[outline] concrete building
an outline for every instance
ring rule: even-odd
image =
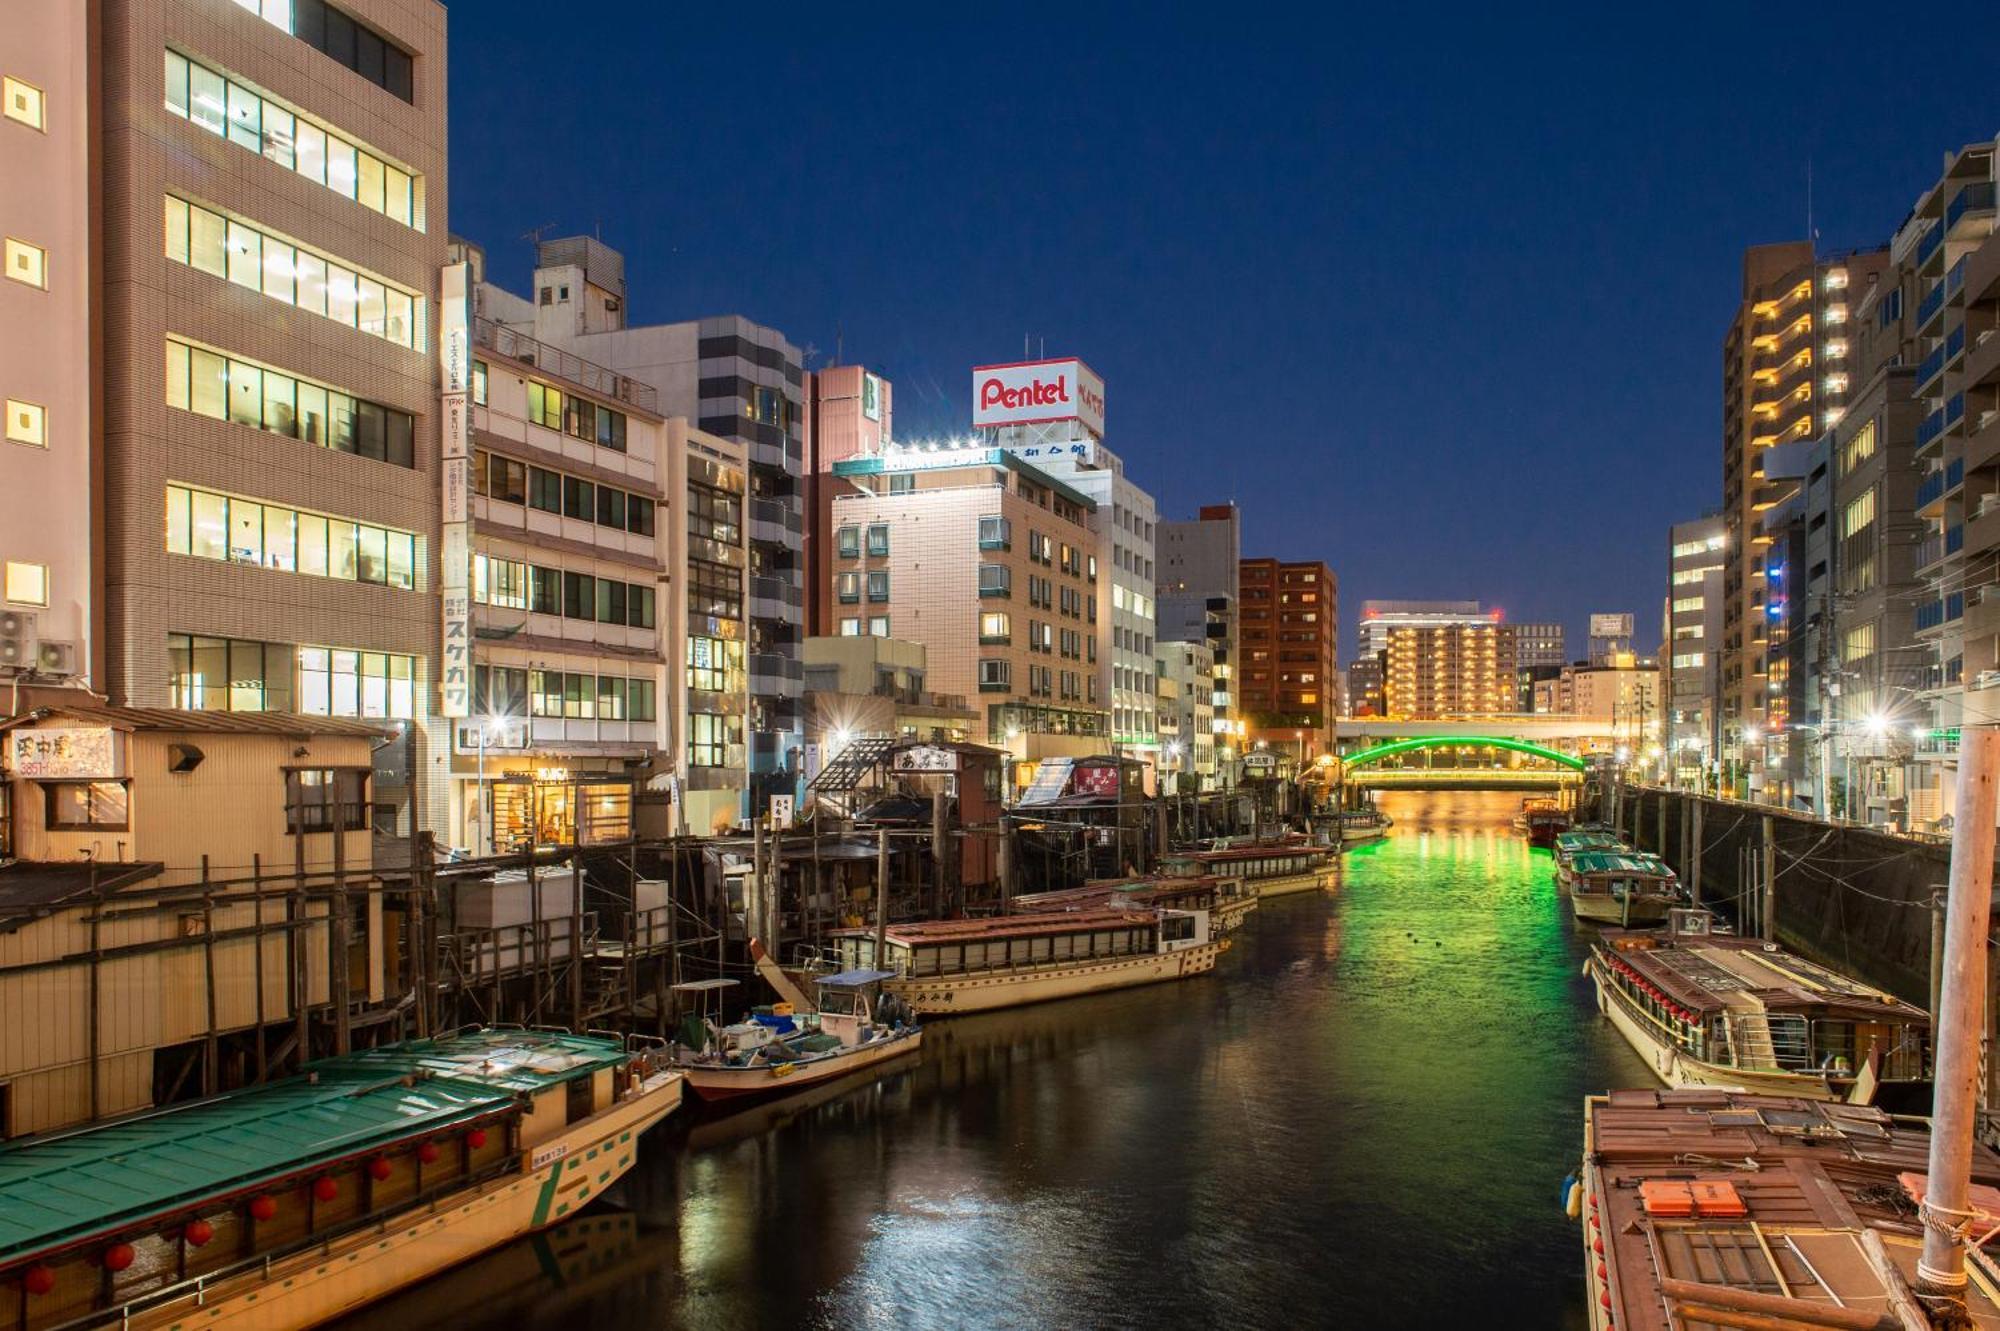
[[[1924,192],[1893,242],[1897,261],[1916,281],[1914,329],[1923,356],[1912,381],[1921,417],[1915,436],[1915,458],[1922,472],[1916,512],[1929,526],[1924,578],[1928,589],[1914,616],[1917,634],[1934,652],[1926,690],[1933,713],[1916,721],[1919,777],[1909,808],[1918,823],[1950,814],[1955,806],[1960,725],[1989,722],[2000,713],[2000,510],[2000,323],[2000,240],[1994,232],[1998,142],[1968,145],[1946,159],[1940,178]]]
[[[1331,748],[1337,710],[1335,677],[1338,631],[1337,580],[1324,562],[1253,558],[1240,561],[1239,637],[1242,661],[1237,673],[1241,712],[1251,738],[1302,746],[1302,761]]]
[[[1477,600],[1367,600],[1362,603],[1358,624],[1359,654],[1363,657],[1375,657],[1389,648],[1389,632],[1396,627],[1435,627],[1465,624],[1497,624],[1503,619],[1497,611],[1484,611]]]
[[[1239,511],[1233,503],[1202,506],[1192,521],[1161,521],[1157,528],[1157,621],[1160,641],[1203,642],[1211,649],[1214,687],[1211,705],[1219,766],[1227,764],[1242,753],[1245,731],[1234,694],[1234,674],[1238,662],[1237,617],[1240,595],[1241,524]]]
[[[1528,712],[1533,710],[1533,685],[1536,680],[1555,676],[1567,662],[1565,646],[1565,628],[1559,623],[1503,623],[1502,654],[1511,654],[1516,677],[1516,694],[1512,710]]]
[[[752,587],[747,619],[746,657],[751,704],[749,757],[758,808],[770,793],[795,791],[802,757],[802,666],[798,656],[804,625],[803,485],[806,412],[801,354],[781,333],[736,315],[638,327],[629,325],[622,254],[593,238],[580,236],[540,242],[532,302],[513,297],[490,300],[484,314],[512,329],[651,386],[661,416],[684,418],[704,433],[745,447],[748,459],[747,529]]]
[[[1724,550],[1727,540],[1725,523],[1720,512],[1670,527],[1670,553],[1661,663],[1664,671],[1663,704],[1666,710],[1665,744],[1671,757],[1671,770],[1678,785],[1701,786],[1713,772],[1719,751],[1720,685],[1720,644],[1722,631]]]
[[[1383,688],[1384,712],[1390,718],[1419,720],[1506,715],[1518,709],[1518,679],[1511,655],[1511,638],[1495,612],[1488,612],[1485,621],[1434,625],[1399,624],[1388,629]]]
[[[1386,716],[1384,693],[1385,662],[1381,654],[1359,657],[1346,668],[1346,698],[1349,715],[1357,718]]]
[[[1724,520],[1726,525],[1721,689],[1723,758],[1744,774],[1738,789],[1763,789],[1772,695],[1787,696],[1788,681],[1781,678],[1773,691],[1766,575],[1770,540],[1761,517],[1798,487],[1766,473],[1763,457],[1772,446],[1815,438],[1838,419],[1848,400],[1847,369],[1852,353],[1850,288],[1862,287],[1889,262],[1886,249],[1817,258],[1809,241],[1751,247],[1743,257],[1740,299],[1724,340],[1722,362]]]
[[[37,189],[7,191],[5,279],[0,285],[0,394],[5,396],[9,503],[33,502],[34,513],[0,510],[1,662],[32,644],[42,673],[85,679],[119,704],[238,712],[271,711],[404,722],[403,742],[387,747],[373,788],[383,831],[438,825],[445,812],[444,725],[454,687],[439,663],[440,285],[445,253],[445,12],[434,0],[359,0],[341,9],[335,42],[322,3],[262,7],[110,0],[98,5],[24,6],[10,19],[0,165]]]
[[[828,599],[830,587],[827,576],[831,539],[824,525],[835,486],[830,479],[833,464],[854,457],[880,454],[893,439],[893,384],[859,366],[836,366],[805,374],[806,420],[801,539],[805,565],[805,624],[809,634],[825,635],[833,618]]]
[[[1091,498],[1002,448],[891,449],[884,454],[837,461],[831,470],[840,490],[829,505],[833,552],[829,572],[835,636],[904,638],[926,646],[928,684],[938,692],[974,699],[981,712],[978,739],[1012,748],[1018,758],[1101,752],[1109,742],[1109,711],[1101,678],[1102,577],[1097,559],[1100,513]]]
[[[1168,774],[1191,777],[1193,790],[1204,791],[1220,788],[1220,771],[1214,709],[1214,650],[1204,641],[1165,641],[1159,644],[1159,691],[1164,742],[1162,770]]]
[[[807,637],[804,646],[809,766],[813,773],[855,738],[870,737],[947,742],[968,741],[982,729],[981,718],[964,697],[934,693],[929,687],[927,649],[918,641],[869,635]]]
[[[1752,752],[1756,764],[1730,770],[1733,788],[1746,789],[1766,801],[1793,807],[1818,808],[1820,741],[1825,732],[1820,713],[1823,650],[1827,642],[1831,555],[1829,533],[1832,480],[1827,442],[1822,435],[1770,446],[1761,457],[1765,478],[1782,497],[1758,517],[1764,543],[1762,608],[1767,682],[1764,722]]]

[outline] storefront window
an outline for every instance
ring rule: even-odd
[[[129,829],[129,792],[125,783],[116,781],[60,782],[46,784],[47,800],[47,826],[55,830],[89,830],[120,831]]]
[[[631,839],[631,782],[618,778],[592,780],[564,775],[559,778],[509,777],[492,785],[493,839],[496,849],[513,851],[529,844],[547,845],[606,844]]]

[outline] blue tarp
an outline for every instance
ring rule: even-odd
[[[818,978],[817,983],[824,986],[847,988],[856,988],[881,981],[896,978],[897,972],[859,969]]]

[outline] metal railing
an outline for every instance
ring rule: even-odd
[[[642,410],[658,413],[658,393],[652,386],[587,360],[485,317],[475,319],[475,342],[498,354],[545,370],[593,392],[622,401]]]

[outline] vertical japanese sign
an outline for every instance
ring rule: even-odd
[[[442,271],[440,311],[441,427],[441,496],[442,508],[440,574],[442,632],[439,662],[440,715],[451,719],[470,716],[472,668],[472,627],[469,589],[470,519],[468,490],[470,382],[469,264],[448,264]]]

